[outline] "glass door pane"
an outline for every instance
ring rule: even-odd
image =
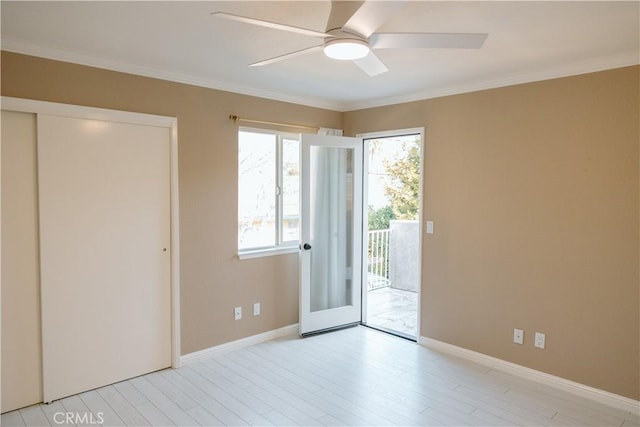
[[[311,215],[310,222],[311,234],[310,239],[313,250],[311,254],[311,312],[352,305],[352,259],[350,255],[353,247],[352,236],[349,232],[353,227],[353,207],[350,203],[353,199],[353,149],[347,148],[324,147],[312,146],[310,150],[311,158]]]

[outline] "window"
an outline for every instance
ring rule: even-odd
[[[240,253],[273,251],[280,248],[297,247],[299,240],[300,207],[299,156],[299,136],[263,130],[241,128],[238,137],[238,249]]]

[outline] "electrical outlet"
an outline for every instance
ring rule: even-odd
[[[538,348],[544,349],[545,347],[545,341],[546,337],[545,334],[537,332],[536,331],[535,336],[534,346]]]
[[[258,302],[253,304],[253,315],[256,316],[260,315],[261,309],[261,304]]]
[[[523,344],[524,338],[524,331],[520,329],[514,329],[513,336],[513,342],[517,344]]]
[[[240,320],[242,317],[242,307],[235,307],[234,312],[234,320]]]

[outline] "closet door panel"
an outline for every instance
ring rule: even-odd
[[[1,121],[2,181],[1,244],[2,262],[1,285],[2,298],[1,363],[2,367],[1,382],[2,398],[0,412],[6,412],[42,401],[40,310],[38,240],[36,158],[36,114],[2,111]]]
[[[170,234],[170,129],[104,121],[38,115],[38,162],[40,197],[40,226],[44,401],[49,401],[167,367],[171,365]]]

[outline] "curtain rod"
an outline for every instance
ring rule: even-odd
[[[251,119],[241,118],[235,115],[230,115],[229,118],[235,122],[245,122],[249,123],[262,124],[280,126],[294,128],[313,130],[318,131],[320,127],[315,127],[309,126],[299,125],[283,123],[268,121],[255,120]]]

